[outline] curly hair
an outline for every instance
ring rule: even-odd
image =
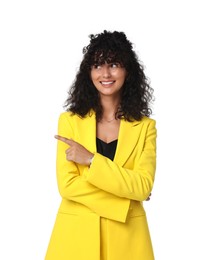
[[[97,120],[101,120],[102,116],[102,107],[100,101],[99,94],[97,90],[94,86],[90,76],[91,69],[93,65],[99,65],[105,63],[119,63],[127,70],[127,76],[122,87],[120,105],[116,114],[117,118],[123,118],[128,121],[140,120],[144,116],[150,117],[152,111],[150,107],[150,103],[153,98],[153,90],[150,86],[149,81],[145,75],[143,66],[140,62],[137,55],[133,49],[132,44],[126,37],[125,33],[116,31],[112,32],[104,30],[102,34],[90,35],[90,44],[83,48],[83,58],[73,83],[68,92],[68,97],[64,106],[66,110],[83,117],[87,115],[91,110],[91,109],[95,111]]]

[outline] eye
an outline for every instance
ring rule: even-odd
[[[97,64],[95,64],[91,67],[94,69],[100,69],[101,67],[101,65]]]
[[[112,63],[110,64],[111,68],[116,68],[120,67],[120,64],[118,63]]]

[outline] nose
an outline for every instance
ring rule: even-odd
[[[106,64],[105,64],[102,69],[102,76],[105,78],[109,78],[111,76],[110,69]]]

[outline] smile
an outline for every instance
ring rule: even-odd
[[[101,81],[100,83],[103,85],[109,85],[114,83],[116,81]]]

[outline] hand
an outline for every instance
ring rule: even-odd
[[[149,201],[150,200],[151,192],[146,200],[147,201]]]
[[[70,147],[65,151],[66,153],[66,158],[68,161],[72,161],[79,164],[84,165],[90,165],[90,161],[94,154],[88,151],[85,147],[71,139],[66,138],[59,135],[55,135],[55,137],[56,139],[65,143],[69,145]]]

